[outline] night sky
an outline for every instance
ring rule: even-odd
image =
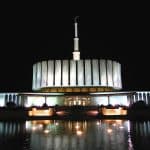
[[[13,92],[17,91],[30,92],[32,91],[32,65],[38,61],[52,59],[72,59],[73,43],[74,32],[73,19],[76,15],[40,15],[40,13],[34,13],[30,14],[14,12],[7,14],[1,18],[1,38],[0,51],[1,49],[0,58],[0,92]],[[110,59],[118,61],[122,64],[122,75],[123,89],[124,91],[133,90],[150,90],[150,56],[147,52],[150,50],[148,34],[148,19],[136,13],[120,14],[117,15],[105,14],[82,16],[81,14],[78,23],[79,27],[79,31],[81,59],[89,58]]]

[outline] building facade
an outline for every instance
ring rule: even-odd
[[[111,91],[118,90],[122,89],[121,72],[121,67],[120,63],[116,62],[116,61],[100,59],[87,59],[83,60],[77,60],[79,61],[71,60],[51,60],[39,62],[34,64],[33,67],[33,84],[32,88],[34,91],[55,92],[96,92]]]
[[[114,106],[116,105],[129,106],[134,103],[141,100],[145,102],[147,104],[145,105],[150,105],[150,91],[131,91],[127,92],[103,92],[97,93],[99,92],[94,93],[90,93],[85,95],[68,95],[64,93],[34,93],[36,92],[28,93],[0,93],[0,107],[5,107],[8,102],[13,102],[18,106],[30,107],[33,106],[41,106],[46,102],[48,106],[53,106],[58,105],[62,106],[65,105],[69,106],[76,105],[83,105],[81,106],[93,105],[97,106],[98,105],[102,105],[106,106],[109,104],[113,105]]]
[[[128,106],[133,103],[137,101],[142,100],[148,105],[150,105],[150,91],[146,91],[138,92],[140,91],[118,92],[122,89],[121,70],[121,64],[118,62],[113,60],[97,59],[80,59],[79,43],[78,32],[77,20],[75,18],[75,32],[74,43],[73,60],[66,59],[58,60],[47,60],[40,62],[35,63],[33,66],[33,77],[32,88],[33,92],[29,93],[0,93],[0,107],[6,106],[8,102],[14,102],[18,106],[23,106],[27,107],[34,106],[41,106],[45,103],[50,106],[61,105],[65,105],[69,106],[76,105],[81,105],[85,106],[90,105],[117,105]]]

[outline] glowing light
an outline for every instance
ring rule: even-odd
[[[115,120],[117,124],[122,124],[122,120]]]
[[[93,111],[88,111],[87,114],[90,115],[94,116],[98,114],[100,112],[93,110],[95,111],[91,110]]]
[[[112,106],[118,105],[116,104],[128,106],[129,104],[127,98],[127,96],[122,96],[124,95],[118,96],[119,95],[115,96],[116,95],[110,97],[110,104],[114,105]]]
[[[98,125],[100,125],[100,122],[95,123]]]
[[[83,106],[85,106],[85,100],[83,103]]]
[[[27,130],[31,129],[31,123],[28,121],[26,121],[25,126]]]
[[[95,97],[94,99],[96,104],[99,105],[108,105],[108,101],[106,96],[101,96],[99,97]]]
[[[81,128],[80,127],[78,124],[74,127],[77,129]]]
[[[127,115],[127,110],[121,109],[123,108],[115,109],[116,108],[111,109],[103,108],[102,111],[103,114],[106,115]]]
[[[128,120],[127,124],[128,132],[130,132],[130,122]]]
[[[6,106],[5,105],[5,103],[4,99],[5,99],[3,94],[1,95],[0,93],[0,107]]]
[[[107,128],[107,131],[108,133],[112,133],[113,130],[109,128],[108,130]]]
[[[48,134],[50,131],[51,130],[45,129],[44,132],[46,134]]]
[[[50,122],[50,120],[43,120],[44,125],[45,124],[49,124]]]
[[[49,108],[50,109],[42,109],[32,108],[32,110],[28,112],[28,115],[31,116],[52,116],[53,114],[53,110]]]
[[[56,106],[54,105],[59,104],[58,98],[56,97],[47,97],[47,105],[50,106]]]
[[[81,101],[80,102],[79,100],[78,105],[81,105]]]
[[[116,126],[115,122],[113,125],[114,126]]]
[[[80,136],[81,134],[82,136],[83,132],[79,130],[75,132],[77,133],[76,134]]]
[[[55,113],[58,115],[65,115],[65,111],[59,111]]]
[[[31,122],[33,123],[31,124],[37,125],[35,124],[39,124],[41,126],[42,125],[43,127],[43,124],[49,124],[50,122],[50,120],[35,120]]]
[[[26,106],[25,104],[26,107],[35,106],[42,106],[45,101],[45,98],[41,96],[28,96]]]
[[[121,120],[107,120],[109,119],[103,121],[111,125],[115,126],[120,125],[121,126],[123,121]]]
[[[125,127],[121,126],[118,128],[122,129]]]
[[[37,129],[36,126],[32,126],[32,130],[35,131]]]
[[[57,126],[60,124],[57,122],[54,124]]]
[[[38,125],[40,129],[41,128],[44,126],[41,124]]]
[[[36,108],[33,108],[32,111],[36,111]]]

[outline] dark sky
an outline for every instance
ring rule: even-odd
[[[74,30],[73,25],[73,19],[75,15],[54,15],[45,15],[38,13],[33,13],[29,14],[16,12],[6,14],[1,18],[1,26],[0,62],[0,92],[27,91],[32,91],[32,65],[38,61],[52,59],[72,59],[73,43]],[[147,17],[140,14],[141,13],[117,13],[117,15],[105,14],[83,16],[79,14],[79,28],[80,46],[81,58],[97,58],[110,59],[118,61],[122,64],[122,74],[123,90],[150,90],[150,57],[149,52],[150,48],[148,30],[149,29]]]

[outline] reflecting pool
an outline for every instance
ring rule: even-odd
[[[15,122],[0,122],[0,150],[133,150],[140,149],[142,150],[147,149],[150,141],[150,121],[140,121],[142,122],[123,120],[106,120],[84,121],[86,120],[80,121],[76,121],[54,120],[33,120],[35,121]]]

